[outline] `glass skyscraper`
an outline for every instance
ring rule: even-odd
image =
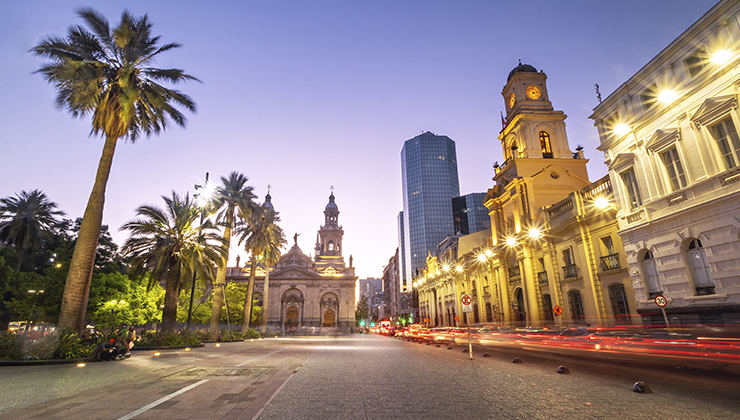
[[[435,254],[439,243],[449,235],[455,234],[453,220],[452,199],[460,195],[455,143],[448,137],[426,132],[405,142],[401,152],[403,195],[403,221],[399,220],[399,229],[403,229],[399,239],[404,265],[402,274],[402,289],[408,289],[416,273],[417,268],[424,267],[428,253]]]
[[[473,193],[462,196],[453,198],[452,201],[455,233],[466,235],[491,228],[491,222],[488,210],[483,204],[486,193]]]

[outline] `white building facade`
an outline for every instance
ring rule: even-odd
[[[721,324],[740,320],[740,181],[740,114],[737,109],[740,88],[740,1],[721,1],[595,108],[592,117],[598,130],[617,204],[617,216],[637,303],[637,311],[645,324],[663,324],[663,317],[653,298],[661,294],[668,299],[667,313],[672,324]]]

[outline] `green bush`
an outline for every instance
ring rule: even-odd
[[[74,359],[91,357],[96,347],[96,344],[86,344],[82,342],[81,338],[77,333],[70,330],[66,330],[59,333],[59,339],[57,349],[55,353],[55,358],[66,359]]]
[[[22,340],[15,334],[8,334],[4,335],[0,335],[0,360],[17,360],[21,358],[22,354],[21,350],[22,346]]]
[[[171,332],[167,333],[157,332],[147,332],[140,340],[135,343],[136,346],[143,347],[172,346],[191,346],[201,344],[198,332],[193,332],[186,331],[182,332]]]
[[[29,360],[48,360],[53,358],[57,350],[59,339],[57,334],[51,333],[35,340],[25,339],[24,337],[22,348],[22,359]]]

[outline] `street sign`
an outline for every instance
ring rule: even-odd
[[[466,294],[462,295],[461,299],[462,307],[462,312],[464,313],[468,313],[473,312],[473,308],[472,303],[473,301],[471,296]]]
[[[564,309],[558,305],[556,305],[553,309],[553,311],[556,316],[560,316],[564,311]]]
[[[655,297],[655,301],[656,305],[662,308],[663,308],[668,305],[666,304],[668,303],[666,298],[664,296],[660,295],[659,295]]]

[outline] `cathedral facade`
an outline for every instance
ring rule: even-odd
[[[255,297],[266,310],[267,327],[268,331],[284,331],[288,329],[301,330],[309,332],[344,332],[355,326],[355,289],[358,278],[355,274],[351,255],[347,266],[344,259],[342,242],[344,231],[338,223],[339,210],[332,191],[324,211],[324,223],[319,229],[314,249],[315,256],[306,255],[299,247],[297,232],[293,237],[293,244],[287,253],[283,254],[277,263],[269,267],[269,272],[263,267],[258,269],[255,281]],[[247,283],[249,278],[249,269],[237,267],[229,270],[228,280]],[[265,283],[269,285],[265,295]]]

